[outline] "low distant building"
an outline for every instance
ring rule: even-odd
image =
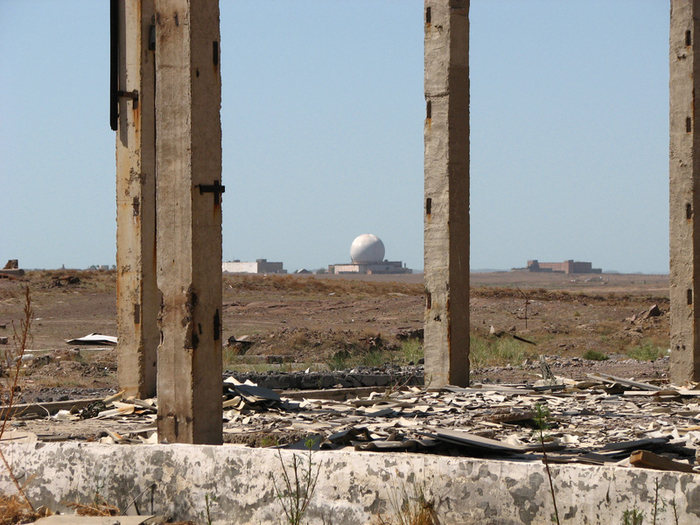
[[[248,262],[237,260],[226,262],[222,262],[222,271],[226,273],[264,274],[285,274],[288,272],[283,267],[283,262],[269,262],[265,259],[258,259],[254,262]]]
[[[537,260],[528,260],[526,268],[513,268],[512,271],[543,272],[573,274],[589,274],[591,273],[598,274],[602,273],[602,269],[598,268],[593,268],[591,262],[582,262],[571,260],[558,263],[546,262],[540,262]]]
[[[394,261],[382,260],[384,256],[385,250],[383,243],[378,237],[372,234],[364,234],[357,237],[353,242],[350,249],[352,263],[345,263],[329,265],[328,272],[332,274],[409,274],[413,271],[400,261]]]
[[[385,261],[380,262],[364,263],[354,263],[329,265],[328,272],[334,274],[349,274],[353,273],[368,274],[409,274],[413,271],[407,268],[401,261]]]

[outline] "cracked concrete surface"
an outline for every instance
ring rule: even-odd
[[[213,524],[278,524],[283,512],[272,479],[280,480],[282,461],[289,468],[294,451],[286,450],[251,449],[235,446],[179,445],[153,445],[133,447],[78,443],[29,443],[4,446],[4,451],[32,501],[59,511],[68,502],[85,502],[97,492],[123,510],[134,500],[142,513],[163,514],[179,520],[203,520],[207,496],[215,498],[210,507]],[[373,521],[380,512],[387,518],[396,513],[391,503],[404,494],[415,498],[421,491],[433,500],[443,524],[485,524],[526,525],[549,524],[554,509],[544,464],[537,462],[502,461],[409,454],[389,454],[321,451],[312,453],[312,462],[320,468],[320,477],[307,514],[309,524],[364,525]],[[656,500],[658,509],[672,518],[674,504],[681,523],[693,523],[700,518],[700,475],[598,466],[550,465],[562,523],[593,525],[621,522],[624,511],[637,509],[652,517]],[[10,493],[13,489],[6,471],[0,472],[0,492]]]

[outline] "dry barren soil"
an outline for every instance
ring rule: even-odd
[[[664,380],[668,366],[668,275],[575,275],[504,272],[473,274],[471,279],[472,373],[474,381],[508,382],[535,381],[540,370],[537,357],[545,354],[555,374],[578,379],[593,371],[643,380]],[[224,303],[223,340],[233,342],[224,348],[224,367],[230,370],[279,370],[344,368],[361,365],[380,366],[385,362],[418,365],[421,351],[424,293],[421,274],[403,276],[225,275],[223,282]],[[25,302],[23,288],[29,287],[32,308],[31,339],[27,349],[23,396],[25,400],[83,395],[117,389],[116,352],[113,347],[77,347],[64,341],[94,332],[116,336],[115,273],[106,271],[30,271],[21,279],[0,278],[0,337],[9,337],[9,345],[0,345],[0,352],[12,349],[13,322],[18,328]]]

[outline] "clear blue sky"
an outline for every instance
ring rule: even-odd
[[[471,8],[471,268],[512,268],[535,258],[542,261],[585,260],[605,270],[668,272],[668,0],[473,0]],[[224,260],[280,259],[290,271],[349,261],[349,244],[360,233],[374,233],[384,240],[387,258],[423,268],[423,0],[221,0],[223,98]],[[115,134],[108,128],[109,34],[107,1],[0,0],[0,262],[17,257],[24,268],[84,267],[115,262]]]

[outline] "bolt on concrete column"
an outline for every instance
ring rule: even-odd
[[[470,241],[469,202],[469,0],[425,0],[425,82],[426,116],[424,128],[425,153],[424,162],[424,263],[426,295],[424,342],[426,382],[434,386],[449,384],[467,387],[469,380],[469,245]]]
[[[156,0],[157,21],[156,40],[157,245],[158,285],[163,295],[160,315],[161,341],[158,351],[158,436],[171,442],[220,444],[222,440],[222,375],[221,330],[222,287],[221,190],[221,138],[220,105],[221,97],[219,15],[218,0]]]
[[[671,0],[670,50],[670,287],[671,355],[670,370],[672,382],[681,384],[687,381],[700,381],[700,312],[698,308],[700,277],[700,131],[696,117],[695,98],[696,91],[700,93],[700,34],[698,30],[698,18],[700,14],[700,0]]]
[[[156,285],[155,244],[156,227],[155,222],[155,54],[149,47],[149,35],[154,8],[154,0],[128,0],[119,4],[119,89],[132,95],[119,97],[119,114],[116,147],[117,169],[117,287],[118,373],[119,385],[127,394],[142,398],[153,397],[156,393],[156,366],[159,335],[157,320],[160,298]]]

